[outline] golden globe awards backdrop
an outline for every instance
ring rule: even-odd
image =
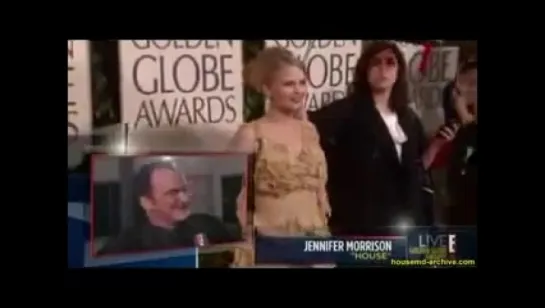
[[[358,40],[266,40],[266,47],[274,47],[278,46],[286,48],[291,51],[298,57],[304,61],[309,75],[309,90],[310,94],[307,103],[308,110],[317,110],[333,101],[344,97],[349,84],[352,80],[353,72],[362,48],[362,41]]]
[[[238,40],[121,40],[120,47],[121,102],[122,123],[126,123],[131,131],[138,131],[156,128],[173,128],[187,125],[213,127],[223,131],[227,130],[234,131],[243,121],[242,52],[242,41]]]
[[[424,47],[421,45],[402,43],[398,43],[405,56],[408,67],[408,75],[410,87],[410,95],[416,111],[421,118],[425,130],[428,135],[434,134],[440,126],[444,123],[443,100],[443,91],[448,82],[454,79],[457,72],[459,47],[433,47],[429,57],[424,75],[420,71],[420,64],[422,60],[422,54]]]
[[[68,136],[74,138],[84,135],[91,134],[92,116],[91,83],[90,66],[90,50],[89,41],[85,40],[68,40]]]

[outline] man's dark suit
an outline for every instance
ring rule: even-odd
[[[194,246],[194,239],[197,234],[202,234],[210,244],[217,244],[231,242],[239,240],[239,237],[231,233],[219,219],[211,215],[205,214],[192,214],[185,220],[177,224],[174,229],[166,229],[151,225],[147,222],[141,225],[130,228],[122,232],[120,236],[108,242],[104,248],[100,250],[99,254],[126,253],[150,251]]]
[[[386,125],[375,108],[371,98],[360,95],[353,95],[335,102],[317,111],[309,113],[309,120],[315,124],[320,135],[322,147],[326,153],[329,178],[327,188],[332,209],[330,226],[334,234],[345,235],[357,235],[389,232],[384,227],[394,225],[400,217],[410,217],[417,224],[427,224],[422,190],[423,180],[425,176],[421,158],[425,145],[424,133],[420,121],[411,109],[407,108],[398,115],[400,124],[408,138],[402,147],[402,158],[400,162]]]
[[[99,251],[99,254],[127,253],[144,252],[148,252],[156,250],[178,248],[181,246],[185,246],[180,241],[176,233],[172,230],[154,226],[147,222],[141,225],[135,226],[123,231],[118,237],[108,241],[104,248]]]

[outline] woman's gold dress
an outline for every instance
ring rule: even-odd
[[[255,211],[253,215],[253,225],[257,230],[259,234],[273,236],[303,236],[307,235],[320,236],[329,236],[326,213],[330,210],[325,187],[327,176],[327,167],[324,153],[320,146],[318,135],[313,125],[308,122],[301,121],[302,135],[302,148],[300,153],[295,153],[288,146],[263,137],[259,122],[250,123],[261,144],[260,150],[257,154],[254,171],[255,203]],[[235,266],[249,266],[253,264],[253,251],[251,247],[235,250]]]

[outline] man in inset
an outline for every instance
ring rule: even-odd
[[[235,241],[236,237],[230,233],[222,222],[214,216],[206,214],[191,214],[190,209],[191,196],[188,190],[187,180],[176,168],[173,163],[160,161],[147,164],[141,167],[135,177],[134,189],[136,194],[138,204],[145,214],[145,222],[136,225],[122,232],[120,236],[108,242],[99,254],[126,252],[135,252],[192,246],[196,245],[200,246],[210,243],[221,243]]]

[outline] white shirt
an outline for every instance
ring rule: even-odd
[[[379,112],[381,116],[387,127],[391,137],[394,143],[396,151],[398,155],[398,159],[401,160],[402,154],[402,144],[406,142],[408,138],[407,137],[399,123],[398,119],[397,114],[393,113],[387,113]]]

